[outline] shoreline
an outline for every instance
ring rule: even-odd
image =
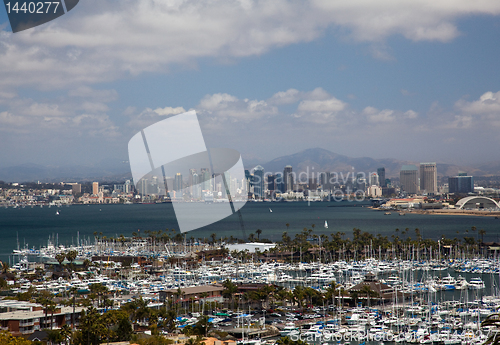
[[[470,210],[446,209],[423,210],[419,209],[413,209],[412,211],[396,210],[388,210],[379,208],[369,207],[370,208],[377,211],[394,212],[402,213],[407,214],[435,215],[447,215],[468,216],[489,217],[493,217],[500,218],[500,211],[492,211]]]

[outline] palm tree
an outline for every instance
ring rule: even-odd
[[[77,291],[78,293],[78,288],[74,286],[72,286],[69,290],[69,291],[72,295],[72,304],[73,308],[72,319],[72,323],[71,328],[74,329],[75,319],[75,314],[76,296]]]
[[[65,259],[66,259],[66,255],[63,253],[59,253],[57,254],[56,254],[55,258],[59,264],[60,267],[62,267],[62,264]]]
[[[260,241],[260,235],[262,232],[262,230],[261,229],[257,229],[256,232],[256,233],[258,237],[258,241]]]
[[[229,299],[230,304],[231,308],[233,306],[234,296],[238,291],[238,287],[228,279],[223,283],[224,290],[222,292],[223,297],[227,299],[228,297]]]
[[[500,343],[500,338],[498,335],[498,330],[500,327],[500,314],[496,313],[489,315],[486,319],[482,321],[481,326],[482,327],[494,326],[496,328],[494,332],[489,332],[490,335],[486,341],[483,345],[499,345]]]
[[[51,331],[53,328],[53,319],[54,311],[55,313],[58,309],[58,308],[55,302],[51,302],[47,307],[47,311],[51,313],[50,327]]]
[[[70,327],[66,324],[62,326],[59,332],[62,337],[64,338],[65,344],[68,344],[72,334],[72,331]]]
[[[480,230],[479,231],[479,235],[481,235],[481,243],[484,243],[483,238],[483,237],[486,233],[487,232],[483,229],[482,229]]]
[[[368,285],[364,285],[360,290],[359,292],[365,294],[367,299],[367,303],[369,307],[370,305],[370,297],[377,297],[378,295],[378,293],[376,291],[372,290],[370,286]]]
[[[202,315],[204,315],[204,312],[205,300],[208,296],[208,293],[206,292],[202,292],[200,296],[202,300]]]

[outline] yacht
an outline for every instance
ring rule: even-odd
[[[290,336],[294,334],[299,334],[299,330],[298,329],[293,322],[288,322],[290,323],[286,323],[284,328],[280,332],[281,337]]]
[[[476,278],[472,278],[469,284],[469,288],[472,289],[483,289],[485,288],[485,284],[484,283],[480,277],[474,277]]]

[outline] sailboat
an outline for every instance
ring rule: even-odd
[[[59,215],[59,211],[55,211],[57,212],[54,214]]]
[[[328,224],[326,220],[325,221],[324,227],[327,228],[328,228]]]
[[[269,208],[269,211],[272,213],[273,212],[271,208]]]

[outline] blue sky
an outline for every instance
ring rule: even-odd
[[[460,1],[435,3],[429,0],[379,1],[376,6],[368,0],[253,1],[135,0],[83,0],[71,12],[49,23],[15,34],[11,34],[4,8],[0,10],[0,23],[4,23],[0,36],[0,158],[3,166],[30,163],[59,165],[95,163],[110,157],[127,159],[127,141],[139,130],[169,115],[193,109],[197,111],[208,146],[229,147],[240,151],[244,158],[266,160],[312,147],[322,147],[338,153],[356,157],[393,158],[418,161],[436,161],[471,165],[500,159],[498,131],[500,127],[500,73],[498,67],[500,52],[500,3],[496,1]]]

